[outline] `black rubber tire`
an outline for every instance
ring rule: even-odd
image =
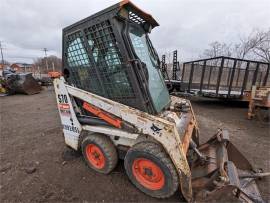
[[[111,172],[116,166],[118,161],[118,157],[116,149],[110,138],[105,135],[99,134],[92,134],[87,136],[86,136],[81,143],[81,148],[84,159],[89,167],[96,171],[100,173],[107,174]],[[86,154],[86,148],[88,144],[93,144],[95,145],[102,151],[105,158],[105,164],[103,168],[99,169],[92,165],[89,161]]]
[[[126,172],[129,178],[134,185],[140,190],[150,196],[157,198],[167,198],[173,195],[179,187],[179,179],[177,173],[173,164],[170,158],[165,151],[162,146],[156,143],[150,142],[141,142],[137,144],[130,148],[125,157],[124,163]],[[133,174],[132,169],[132,164],[136,158],[142,158],[150,160],[160,167],[165,177],[165,184],[161,189],[157,190],[150,190],[139,183]]]

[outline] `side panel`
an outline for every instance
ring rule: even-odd
[[[104,134],[110,137],[115,146],[121,145],[123,146],[127,146],[131,147],[132,146],[136,143],[136,139],[137,139],[139,135],[138,134],[130,133],[124,131],[119,129],[108,127],[100,126],[96,126],[84,125],[83,128],[85,130],[91,132],[99,133]]]
[[[72,99],[70,98],[66,88],[63,82],[58,82],[61,80],[54,80],[54,86],[59,114],[61,119],[61,123],[63,127],[63,131],[65,140],[65,143],[71,147],[76,150],[78,149],[79,137],[82,130],[82,126],[81,125],[77,119],[72,103]]]

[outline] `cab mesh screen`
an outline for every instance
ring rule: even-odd
[[[70,80],[76,86],[83,89],[111,99],[117,101],[124,103],[128,103],[125,99],[130,99],[135,97],[135,95],[127,74],[127,66],[123,63],[123,59],[119,50],[112,27],[109,20],[84,28],[83,32],[79,31],[71,34],[67,37],[66,55],[68,67],[72,74]]]

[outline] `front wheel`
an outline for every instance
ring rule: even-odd
[[[129,178],[134,185],[143,192],[153,197],[160,198],[166,198],[172,196],[176,191],[179,187],[178,175],[172,162],[170,158],[161,146],[155,143],[151,142],[142,142],[133,146],[127,153],[124,162],[126,172]]]
[[[82,152],[85,160],[89,167],[100,173],[108,174],[109,173],[114,169],[117,163],[118,159],[118,157],[116,149],[110,138],[104,135],[100,134],[91,134],[84,138],[81,145]]]

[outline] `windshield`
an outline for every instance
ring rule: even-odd
[[[149,91],[151,95],[155,108],[157,112],[161,112],[163,108],[167,106],[170,102],[170,97],[167,89],[158,67],[158,62],[154,55],[153,50],[152,51],[150,45],[147,39],[146,34],[144,30],[139,26],[136,26],[130,25],[129,31],[129,35],[134,49],[136,53],[136,54],[143,63],[145,63],[148,71],[149,77]]]

